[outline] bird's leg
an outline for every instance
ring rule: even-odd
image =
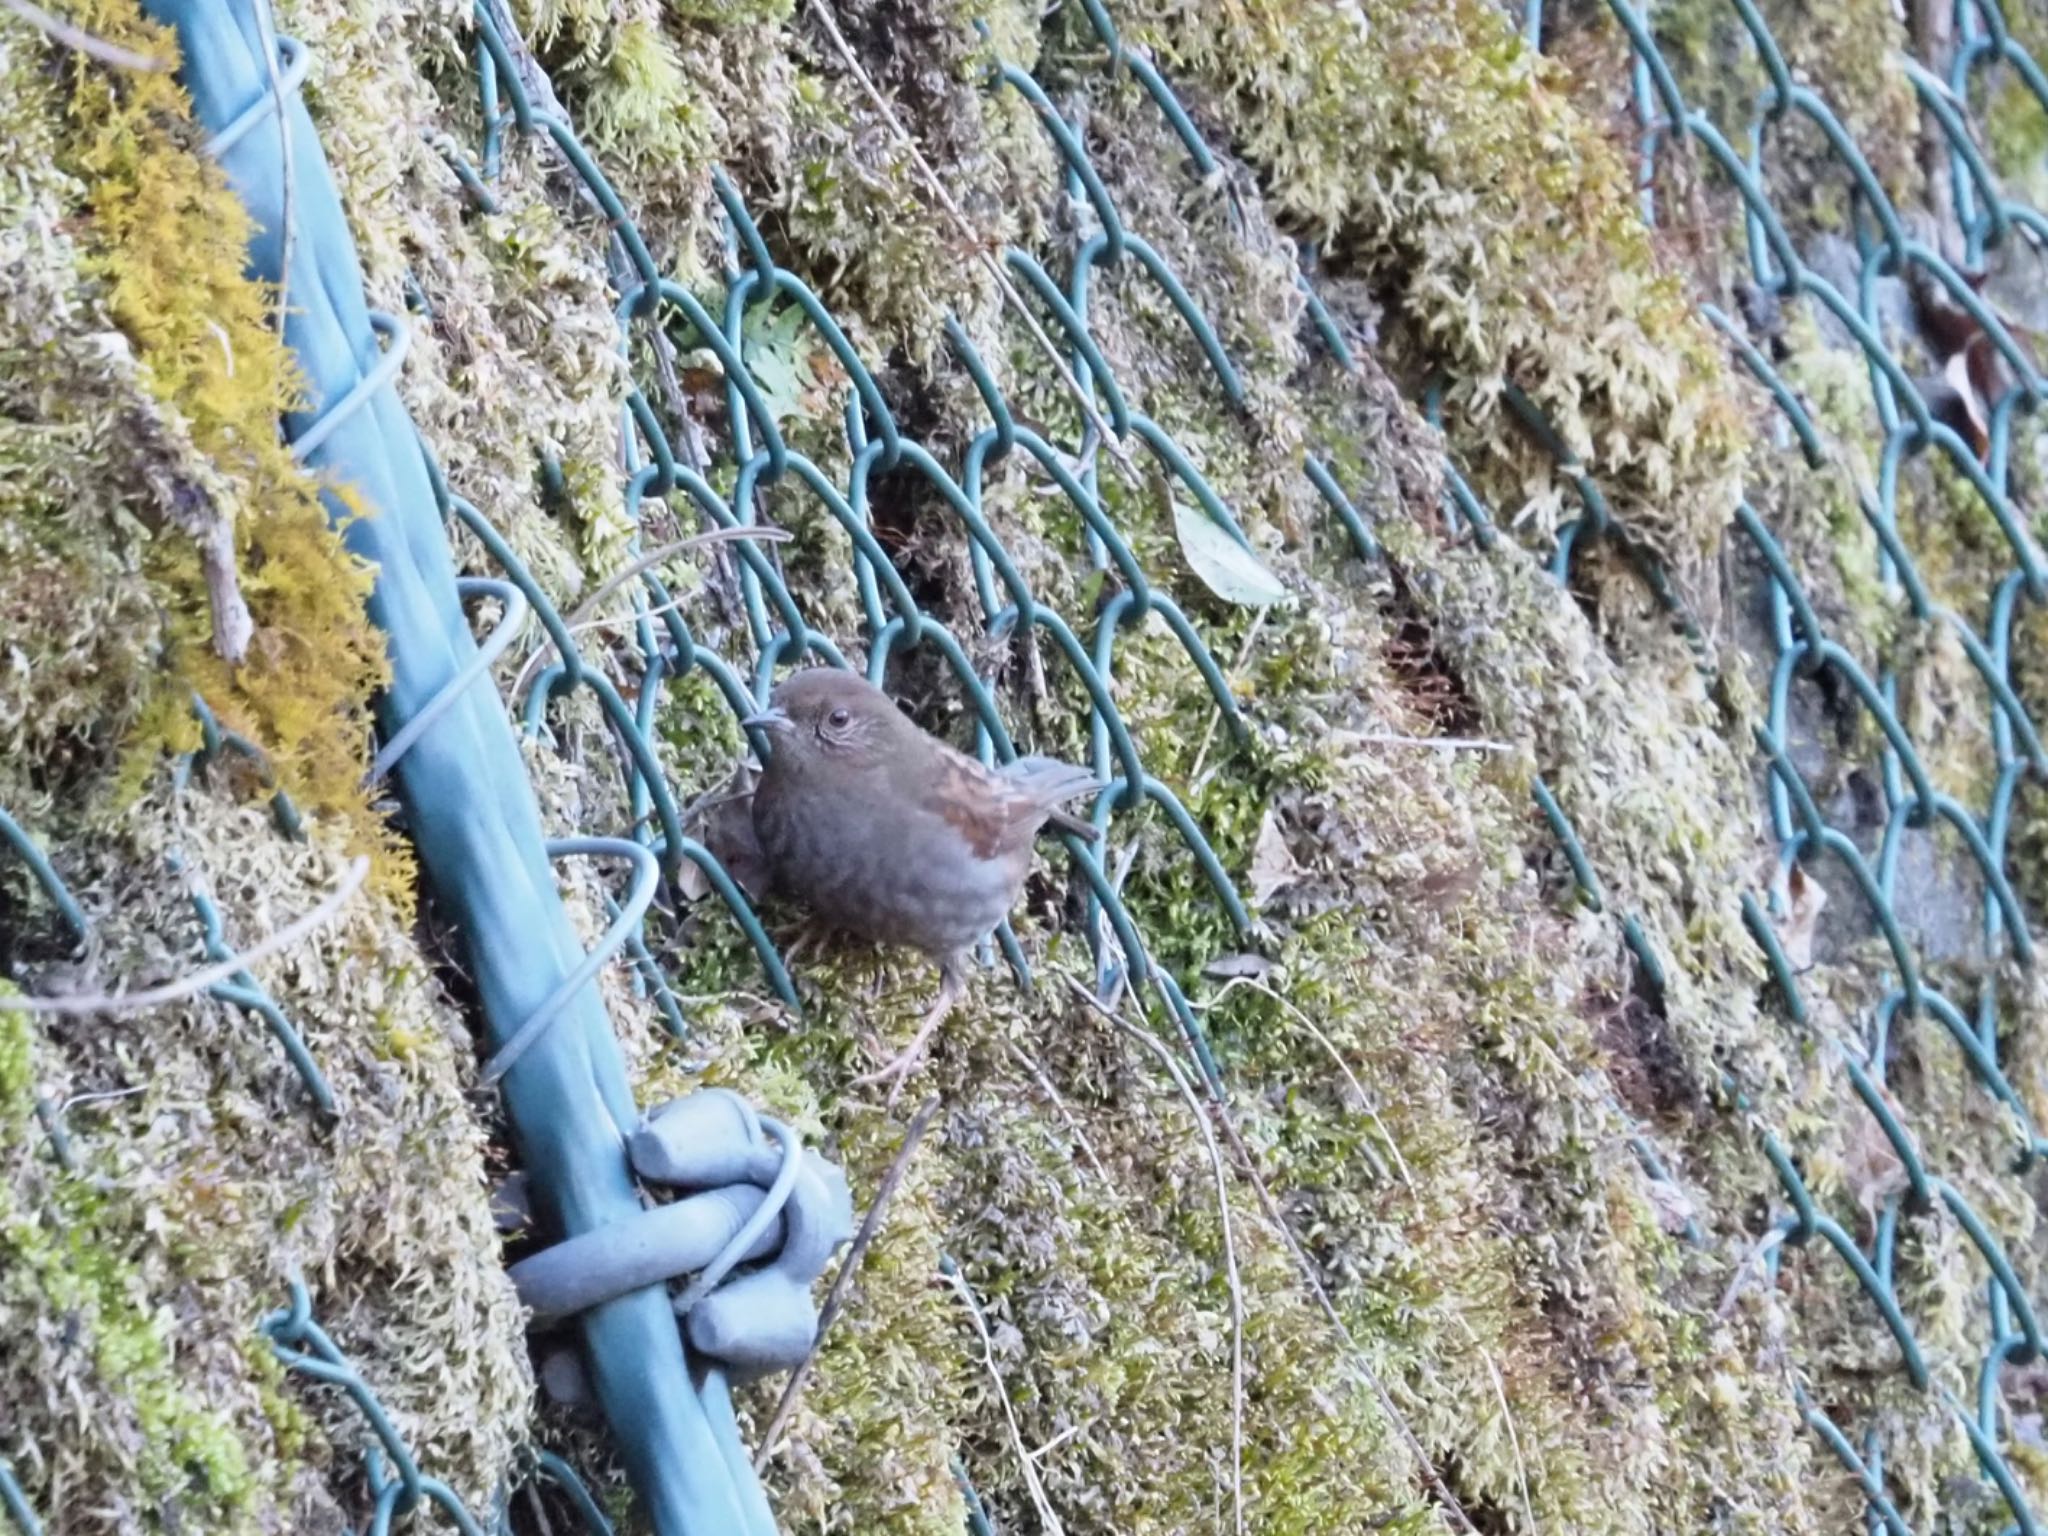
[[[786,968],[794,966],[799,957],[821,946],[830,937],[830,929],[822,920],[812,915],[805,915],[790,942],[782,947],[782,957]]]
[[[959,1001],[965,982],[959,956],[950,956],[941,963],[941,985],[938,995],[909,1044],[884,1067],[855,1079],[856,1084],[867,1086],[889,1081],[892,1085],[884,1105],[893,1107],[910,1072],[918,1065],[931,1038]]]

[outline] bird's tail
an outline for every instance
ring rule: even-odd
[[[1046,756],[1026,756],[1004,765],[999,771],[1003,777],[1048,811],[1048,820],[1055,827],[1094,842],[1101,834],[1091,823],[1060,809],[1064,802],[1107,788],[1108,784],[1089,770]]]

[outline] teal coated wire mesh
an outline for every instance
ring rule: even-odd
[[[1772,822],[1785,868],[1832,857],[1846,868],[1891,947],[1899,974],[1873,1017],[1868,1061],[1847,1063],[1859,1095],[1906,1166],[1909,1187],[1887,1207],[1869,1254],[1814,1202],[1790,1156],[1766,1133],[1765,1149],[1792,1209],[1772,1230],[1792,1249],[1821,1237],[1853,1274],[1898,1342],[1903,1370],[1924,1391],[1931,1378],[1891,1277],[1901,1225],[1943,1207],[1961,1224],[1985,1260],[1985,1345],[1976,1404],[1957,1418],[2021,1533],[2038,1529],[2001,1447],[1998,1370],[2039,1354],[2038,1322],[1997,1239],[1954,1187],[1933,1174],[1882,1089],[1887,1031],[1923,1014],[1953,1037],[1980,1083],[2022,1122],[2016,1169],[2024,1173],[2043,1146],[1999,1067],[1998,983],[1984,982],[1971,1017],[1926,985],[1891,903],[1903,841],[1940,822],[1958,834],[1982,880],[1985,936],[2027,965],[2033,945],[2005,868],[2013,797],[2027,774],[2048,775],[2037,731],[2011,685],[2012,632],[2020,601],[2048,597],[2040,553],[2006,491],[2015,415],[2039,403],[2040,378],[2027,352],[1951,261],[1912,238],[1844,126],[1815,91],[1796,82],[1751,0],[1733,2],[1770,83],[1755,107],[1747,159],[1700,113],[1689,111],[1643,17],[1613,0],[1635,54],[1645,214],[1655,218],[1656,157],[1682,135],[1700,144],[1741,196],[1757,286],[1776,295],[1810,297],[1848,330],[1868,361],[1872,407],[1886,435],[1881,480],[1868,516],[1883,550],[1882,579],[1903,589],[1917,619],[1938,617],[1897,526],[1896,501],[1902,460],[1939,450],[1967,480],[2010,543],[2013,570],[1990,595],[1981,633],[1950,613],[1992,705],[1997,786],[1981,811],[1937,793],[1894,709],[1899,679],[1881,659],[1868,668],[1823,627],[1783,549],[1748,505],[1738,524],[1767,567],[1776,663],[1759,749],[1769,766]],[[1250,921],[1208,843],[1168,789],[1148,774],[1109,690],[1119,629],[1160,613],[1234,727],[1242,725],[1214,657],[1180,611],[1150,584],[1094,495],[1094,466],[1075,478],[1038,434],[1018,425],[957,323],[947,333],[992,416],[957,480],[895,426],[873,377],[802,280],[779,267],[728,181],[717,181],[738,266],[725,294],[723,344],[701,304],[657,275],[628,221],[619,231],[639,283],[621,297],[621,316],[645,317],[654,293],[676,304],[727,365],[736,489],[728,502],[676,462],[653,413],[636,393],[627,408],[653,460],[635,479],[635,497],[683,490],[719,525],[753,520],[752,492],[787,475],[803,482],[851,537],[875,680],[895,649],[933,643],[973,700],[983,757],[1013,754],[987,681],[971,668],[959,639],[918,607],[869,532],[867,494],[870,473],[905,466],[927,477],[959,519],[969,543],[987,634],[1040,625],[1074,667],[1091,699],[1094,766],[1113,782],[1096,806],[1096,825],[1150,797],[1164,808],[1241,933]],[[2015,377],[1994,402],[1983,461],[1953,428],[1937,419],[1880,334],[1869,281],[1849,296],[1800,260],[1767,194],[1769,129],[1793,112],[1819,126],[1853,189],[1864,276],[1922,268],[1980,325]],[[989,84],[1029,99],[1060,155],[1070,197],[1089,206],[1099,227],[1074,251],[1064,285],[1026,251],[1005,253],[1070,350],[1069,364],[1121,439],[1145,446],[1232,538],[1244,541],[1235,519],[1168,435],[1128,406],[1087,326],[1090,276],[1129,260],[1168,295],[1232,403],[1243,390],[1219,336],[1162,257],[1126,225],[1079,137],[1029,74],[1005,64]],[[987,462],[1021,448],[1046,465],[1088,525],[1092,560],[1128,585],[1099,615],[1092,647],[1034,599],[984,519],[975,493]],[[842,489],[785,447],[735,356],[747,310],[778,296],[799,304],[847,371],[857,395],[846,411],[852,478]],[[1952,190],[1972,263],[2019,227],[2043,232],[2040,213],[2004,198],[1957,110],[1976,71],[2008,63],[2047,111],[2048,85],[1991,0],[1958,0],[1954,20],[1959,44],[1946,86],[1915,67],[1912,84],[1949,139]],[[1850,690],[1882,734],[1886,823],[1874,866],[1848,834],[1826,823],[1786,750],[1791,691],[1828,671]],[[1665,576],[1612,514],[1591,472],[1575,463],[1533,405],[1510,388],[1509,402],[1556,455],[1583,513],[1560,529],[1548,566],[1568,582],[1576,555],[1601,538],[1619,541],[1658,598],[1683,619]],[[790,595],[751,561],[745,574],[761,694],[776,666],[811,650],[841,662],[834,646],[804,624]],[[1149,970],[1142,942],[1105,875],[1106,843],[1069,849],[1107,914],[1135,984],[1155,976],[1217,1091],[1221,1091],[1199,1024],[1169,973]],[[1136,77],[1187,150],[1192,175],[1212,174],[1217,163],[1172,88],[1147,58],[1124,50],[1107,10],[1086,0],[1089,17],[1113,61]],[[1866,1491],[1873,1525],[1909,1530],[1883,1486],[1883,1449],[1872,1432],[1860,1452],[1819,1406],[1802,1397],[1802,1414]],[[1540,776],[1532,789],[1589,906],[1602,911],[1606,894],[1562,804]],[[1809,456],[1818,436],[1797,397],[1723,314],[1707,314],[1759,376]],[[1744,911],[1792,1017],[1804,1017],[1795,972],[1757,896],[1745,894]],[[1313,451],[1301,465],[1364,560],[1379,546],[1325,464]],[[555,137],[615,219],[624,209],[560,124],[513,94],[512,120]],[[487,123],[511,62],[488,16],[481,15],[480,79]],[[1492,520],[1454,467],[1447,465],[1451,516],[1492,548]],[[1661,963],[1637,918],[1617,913],[1623,937],[1653,991],[1663,990]],[[1324,344],[1348,365],[1348,347],[1303,274],[1311,315]],[[672,656],[711,664],[670,607]],[[734,708],[746,707],[735,677],[715,672]],[[483,149],[487,178],[501,150],[494,128]],[[1661,1177],[1655,1148],[1638,1138],[1637,1153]],[[1540,37],[1541,7],[1529,7],[1527,35]]]
[[[1967,270],[2009,239],[2048,239],[2048,216],[2003,194],[1965,120],[1974,86],[1988,70],[2009,68],[2048,111],[2048,77],[2014,37],[1994,0],[1956,0],[1946,79],[1915,66],[1911,85],[1948,142],[1948,186],[1966,246],[1959,264],[1914,236],[1821,89],[1798,82],[1752,0],[1729,0],[1767,83],[1743,127],[1748,150],[1685,98],[1646,13],[1609,0],[1631,47],[1644,216],[1657,218],[1660,163],[1695,151],[1739,198],[1755,288],[1827,312],[1865,360],[1871,413],[1884,435],[1880,477],[1863,510],[1882,551],[1878,579],[1902,593],[1915,619],[1954,628],[1982,687],[1992,723],[1995,768],[1986,804],[1970,806],[1938,791],[1897,709],[1900,663],[1826,627],[1788,554],[1758,511],[1744,504],[1735,531],[1764,568],[1773,654],[1767,718],[1756,734],[1781,869],[1830,863],[1859,890],[1896,971],[1864,1025],[1864,1057],[1846,1062],[1853,1087],[1907,1173],[1867,1248],[1822,1209],[1781,1141],[1762,1137],[1786,1206],[1770,1223],[1766,1264],[1839,1262],[1851,1270],[1914,1388],[1942,1394],[1895,1278],[1895,1257],[1914,1224],[1945,1211],[1980,1254],[1984,1270],[1976,1399],[1951,1402],[1956,1422],[2020,1533],[2040,1530],[2013,1470],[1999,1372],[2042,1355],[2039,1319],[1997,1237],[1914,1138],[1886,1087],[1887,1046],[1902,1029],[1936,1027],[1952,1040],[1981,1089],[2015,1117],[2015,1176],[2029,1171],[2045,1147],[2000,1064],[2006,1029],[1995,970],[1969,999],[1945,997],[1929,978],[1894,903],[1907,845],[1945,828],[1978,876],[1985,946],[2028,966],[2033,942],[2009,875],[2014,797],[2048,767],[2037,727],[2014,689],[2014,635],[2025,605],[2048,598],[2048,570],[2009,488],[2017,421],[2040,402],[2041,378],[2026,348],[1976,292]],[[807,494],[850,538],[869,675],[879,681],[894,655],[926,646],[944,660],[972,705],[983,759],[1015,755],[980,643],[1032,631],[1050,641],[1089,698],[1093,764],[1109,783],[1092,810],[1105,841],[1067,848],[1116,942],[1096,945],[1098,980],[1155,987],[1219,1095],[1222,1085],[1199,1021],[1171,974],[1155,966],[1113,879],[1115,818],[1149,801],[1163,811],[1241,935],[1254,925],[1209,841],[1170,788],[1149,773],[1113,689],[1119,637],[1156,616],[1172,633],[1233,731],[1244,727],[1221,666],[1190,619],[1156,586],[1105,508],[1092,455],[1077,460],[1017,417],[957,322],[946,339],[985,402],[990,422],[953,468],[899,427],[874,373],[809,286],[781,264],[730,181],[716,179],[729,256],[721,293],[698,294],[661,271],[620,195],[570,123],[531,89],[536,68],[487,4],[477,9],[476,81],[485,129],[475,164],[444,148],[465,195],[482,207],[516,135],[550,142],[604,214],[611,230],[622,358],[637,327],[678,321],[723,365],[729,492],[683,461],[645,394],[631,389],[623,407],[630,515],[654,498],[685,497],[713,527],[755,525],[770,485]],[[812,657],[848,664],[756,545],[735,545],[752,659],[743,664],[700,643],[655,571],[639,574],[637,701],[586,658],[554,602],[481,513],[442,483],[443,512],[473,533],[552,639],[556,659],[512,705],[537,734],[553,702],[588,687],[614,730],[631,807],[671,876],[690,863],[707,877],[754,949],[772,991],[795,1006],[788,970],[742,892],[707,848],[684,834],[685,813],[656,756],[652,723],[664,689],[701,669],[738,718],[753,712],[780,669]],[[1131,407],[1090,329],[1091,279],[1110,269],[1143,273],[1182,317],[1228,403],[1244,392],[1224,342],[1163,257],[1125,222],[1080,136],[1028,73],[1002,65],[987,84],[1028,99],[1058,155],[1066,191],[1094,220],[1059,274],[1022,249],[1003,256],[1110,431],[1154,460],[1233,541],[1250,548],[1235,516],[1168,432]],[[1984,333],[2012,376],[1990,407],[1981,450],[1937,416],[1886,339],[1876,308],[1876,280],[1911,270],[1938,284]],[[985,513],[980,487],[991,465],[1018,452],[1037,460],[1085,524],[1091,563],[1121,583],[1086,634],[1038,599]],[[743,357],[747,316],[775,303],[794,305],[847,374],[847,479],[837,481],[788,443]],[[1967,484],[2010,548],[2010,568],[1973,616],[1942,609],[1923,580],[1897,509],[1904,466],[1939,454]],[[919,476],[951,512],[971,559],[979,632],[966,638],[922,607],[874,534],[870,487],[892,472]],[[1798,691],[1825,686],[1865,713],[1877,733],[1883,814],[1875,854],[1825,817],[1791,751]],[[1771,199],[1773,137],[1797,119],[1821,133],[1853,209],[1859,271],[1847,290],[1802,257]],[[1615,540],[1682,624],[1669,584],[1532,405],[1511,393],[1509,402],[1556,455],[1582,511],[1539,556],[1560,582],[1597,541]],[[1171,86],[1095,0],[1083,0],[1110,67],[1129,71],[1186,149],[1190,176],[1212,175],[1218,162]],[[1866,1494],[1870,1529],[1912,1530],[1887,1488],[1882,1438],[1842,1426],[1802,1393],[1801,1414]],[[1807,407],[1737,320],[1705,306],[1811,462],[1824,452]],[[382,1449],[371,1453],[380,1521],[434,1492],[373,1405],[357,1397]],[[295,1288],[293,1305],[264,1324],[296,1368],[356,1391]],[[1532,793],[1590,909],[1613,909],[1568,808],[1541,777]],[[1744,894],[1743,912],[1790,1018],[1805,1018],[1797,971],[1774,926],[1772,894]],[[1454,464],[1446,464],[1446,515],[1453,528],[1506,560],[1521,556]],[[1299,466],[1362,561],[1379,559],[1380,544],[1319,451]],[[320,1104],[320,1072],[262,990],[240,979],[217,994],[267,1021]],[[49,860],[1,813],[0,829],[67,922],[82,921]],[[1611,912],[1648,985],[1662,988],[1653,938],[1629,912]],[[637,932],[631,958],[674,1029],[685,1018]],[[1330,355],[1348,367],[1350,348],[1303,273],[1309,316]],[[26,1531],[34,1521],[0,1463],[0,1496]],[[1021,979],[1029,972],[1007,927],[998,942]],[[1525,36],[1541,39],[1542,8],[1522,11]],[[1661,1177],[1662,1160],[1645,1138],[1637,1154]],[[451,1507],[458,1528],[483,1528]],[[976,1529],[988,1518],[969,1492]]]

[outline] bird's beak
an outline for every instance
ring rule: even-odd
[[[760,730],[769,733],[793,729],[793,723],[782,709],[772,706],[762,711],[744,718],[740,722],[743,728]]]

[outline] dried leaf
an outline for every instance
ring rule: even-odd
[[[1195,574],[1210,590],[1225,601],[1244,606],[1265,607],[1289,602],[1290,592],[1256,556],[1238,544],[1225,529],[1202,512],[1185,506],[1178,498],[1171,499],[1176,533],[1183,553]]]
[[[1257,953],[1239,953],[1216,958],[1203,967],[1202,974],[1206,979],[1224,981],[1243,978],[1262,979],[1274,969],[1275,962]]]
[[[1873,1226],[1886,1203],[1910,1185],[1906,1167],[1877,1118],[1868,1114],[1854,1115],[1846,1139],[1843,1156],[1843,1176],[1848,1192]]]
[[[1802,867],[1794,864],[1784,883],[1783,894],[1786,915],[1776,922],[1779,941],[1794,972],[1803,972],[1813,966],[1815,939],[1820,915],[1829,900],[1823,886]]]
[[[1276,816],[1269,809],[1265,814],[1254,846],[1249,873],[1252,901],[1255,906],[1263,908],[1273,896],[1299,882],[1303,874],[1279,828]]]
[[[1454,908],[1470,898],[1479,888],[1484,868],[1478,859],[1469,859],[1430,871],[1415,882],[1412,892],[1417,901],[1435,910],[1446,911]]]

